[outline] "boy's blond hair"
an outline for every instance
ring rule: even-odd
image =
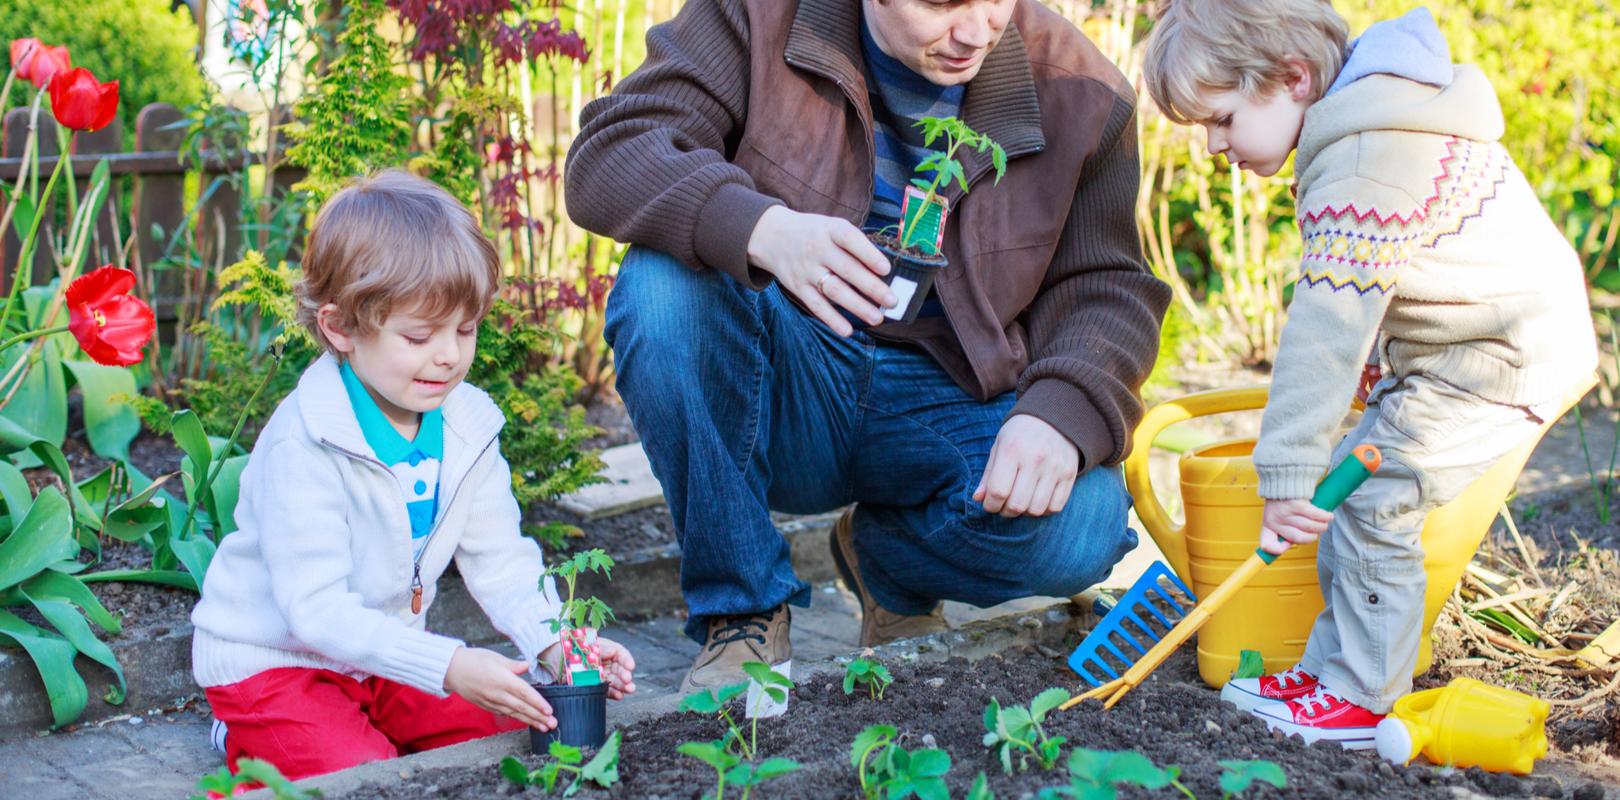
[[[1144,70],[1148,91],[1165,115],[1181,125],[1205,122],[1211,111],[1198,100],[1201,93],[1235,91],[1251,100],[1264,101],[1296,76],[1289,59],[1301,61],[1312,79],[1310,103],[1320,99],[1340,72],[1346,56],[1348,25],[1327,0],[1168,0],[1156,23],[1145,49]]]
[[[444,189],[427,180],[401,170],[388,170],[368,178],[357,179],[333,196],[318,213],[309,235],[303,262],[303,279],[293,287],[298,304],[297,318],[327,350],[342,359],[317,325],[318,310],[329,302],[337,307],[336,328],[361,339],[374,334],[393,310],[411,313],[438,322],[460,312],[462,319],[481,319],[491,308],[501,287],[501,270],[497,253],[471,213]]]

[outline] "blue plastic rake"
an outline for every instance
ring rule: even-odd
[[[1174,589],[1184,594],[1194,606],[1198,599],[1163,562],[1155,561],[1088,635],[1067,661],[1069,666],[1094,687],[1100,687],[1107,682],[1121,677],[1100,654],[1100,648],[1106,647],[1126,668],[1162,639],[1139,613],[1145,610],[1169,632],[1192,607],[1185,608],[1161,585],[1160,578],[1167,579]],[[1161,598],[1178,616],[1174,619],[1167,618],[1150,599],[1150,593]],[[1118,634],[1121,640],[1137,651],[1140,655],[1127,657],[1114,643],[1112,634]],[[1136,631],[1126,630],[1126,621],[1132,622]],[[1105,679],[1094,674],[1093,669],[1107,675]],[[1138,641],[1138,637],[1145,637],[1145,642]]]

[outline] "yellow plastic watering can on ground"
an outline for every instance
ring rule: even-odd
[[[1168,425],[1196,417],[1265,407],[1270,386],[1258,385],[1201,392],[1151,408],[1135,432],[1132,453],[1124,465],[1126,481],[1139,517],[1175,572],[1201,598],[1218,586],[1255,551],[1264,503],[1257,493],[1258,479],[1251,458],[1255,439],[1219,441],[1186,451],[1178,460],[1185,524],[1174,525],[1152,489],[1148,455],[1155,437]],[[1236,668],[1243,649],[1261,652],[1268,675],[1296,665],[1301,657],[1313,622],[1323,607],[1315,566],[1316,544],[1292,547],[1204,624],[1197,637],[1200,676],[1212,687],[1222,687]],[[1431,629],[1440,610],[1468,564],[1534,448],[1553,422],[1549,420],[1539,431],[1500,460],[1453,501],[1428,514],[1422,534],[1428,584],[1419,659],[1414,675],[1425,673],[1432,663]],[[1555,421],[1597,383],[1594,375],[1567,392]]]

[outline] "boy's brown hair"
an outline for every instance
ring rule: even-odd
[[[480,319],[490,311],[502,284],[498,253],[471,213],[449,193],[432,182],[401,170],[387,170],[372,177],[356,179],[328,200],[316,218],[309,235],[302,264],[304,277],[293,287],[298,304],[297,318],[328,351],[341,358],[321,331],[316,319],[320,308],[329,303],[337,306],[337,327],[349,335],[363,338],[374,334],[392,311],[408,312],[439,322],[459,312],[466,319]]]
[[[1302,63],[1312,79],[1310,103],[1320,99],[1336,78],[1346,59],[1348,25],[1327,0],[1169,0],[1160,14],[1144,51],[1144,71],[1148,92],[1168,119],[1183,125],[1203,122],[1210,112],[1199,101],[1200,93],[1235,91],[1251,100],[1264,101],[1296,76],[1290,59]]]

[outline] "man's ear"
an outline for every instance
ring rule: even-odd
[[[334,303],[328,303],[318,308],[316,316],[317,323],[322,333],[334,350],[343,353],[351,353],[355,348],[354,339],[341,328],[338,309]]]

